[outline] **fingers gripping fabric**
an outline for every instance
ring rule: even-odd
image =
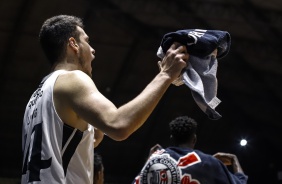
[[[215,109],[221,101],[217,97],[217,92],[218,84],[216,75],[217,71],[218,63],[218,59],[220,59],[227,55],[230,49],[231,41],[231,37],[229,33],[225,31],[215,30],[189,29],[167,33],[163,37],[160,46],[157,52],[157,56],[162,59],[165,55],[166,52],[173,43],[174,42],[178,42],[186,46],[188,52],[190,56],[188,61],[188,65],[181,76],[173,82],[174,85],[179,86],[184,84],[190,88],[193,97],[196,103],[199,107],[210,119],[215,120],[219,119],[222,117]],[[216,57],[212,54],[215,49],[217,49],[217,55]]]

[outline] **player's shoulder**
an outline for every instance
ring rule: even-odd
[[[71,71],[65,71],[58,76],[55,87],[57,89],[59,89],[63,91],[68,91],[70,92],[78,90],[78,91],[84,88],[88,88],[90,86],[94,86],[94,84],[92,80],[87,74],[82,71],[78,70],[75,70]]]
[[[212,155],[207,153],[205,153],[199,150],[195,150],[195,151],[199,156],[203,162],[206,162],[210,164],[218,164],[220,161]]]
[[[90,80],[90,77],[84,72],[80,70],[72,70],[70,71],[65,71],[60,74],[60,77],[72,79],[76,79],[78,80],[82,78],[89,78]]]
[[[74,70],[70,71],[65,71],[59,75],[57,80],[60,82],[63,82],[65,84],[77,84],[75,85],[83,84],[89,82],[93,82],[91,78],[85,73],[83,71],[77,70]]]

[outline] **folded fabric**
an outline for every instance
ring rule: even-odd
[[[219,119],[222,117],[215,109],[221,101],[217,97],[217,90],[218,84],[216,76],[218,63],[217,59],[220,59],[227,55],[230,49],[231,41],[231,37],[229,33],[225,31],[215,30],[189,29],[184,30],[179,30],[175,32],[171,32],[164,35],[159,48],[157,52],[157,56],[162,59],[167,51],[174,42],[178,42],[186,46],[188,52],[190,56],[188,62],[188,66],[180,77],[173,82],[174,85],[179,86],[184,84],[190,88],[193,97],[195,101],[201,110],[206,113],[209,118],[213,120]],[[216,57],[212,54],[215,49],[217,49],[217,55]]]

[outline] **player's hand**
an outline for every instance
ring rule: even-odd
[[[172,80],[173,81],[178,78],[181,74],[182,70],[187,67],[187,62],[189,58],[189,54],[187,52],[186,46],[180,44],[176,42],[174,43],[173,43],[166,53],[165,58],[164,56],[163,60],[158,62],[158,65],[161,71],[162,72],[166,73]]]
[[[223,162],[224,165],[232,165],[234,160],[237,158],[236,155],[228,153],[224,153],[220,152],[213,155],[213,156]]]
[[[228,153],[224,153],[220,152],[213,155],[213,156],[218,159],[222,161],[224,165],[229,166],[227,165],[232,165],[234,172],[234,173],[241,172],[239,173],[244,173],[242,168],[236,155]]]
[[[155,152],[155,151],[163,149],[162,148],[162,146],[158,144],[155,145],[150,149],[149,156]]]

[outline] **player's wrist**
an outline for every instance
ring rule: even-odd
[[[172,83],[174,80],[174,78],[170,75],[169,74],[169,73],[162,71],[157,75],[161,78],[160,79],[165,81],[166,82]]]

